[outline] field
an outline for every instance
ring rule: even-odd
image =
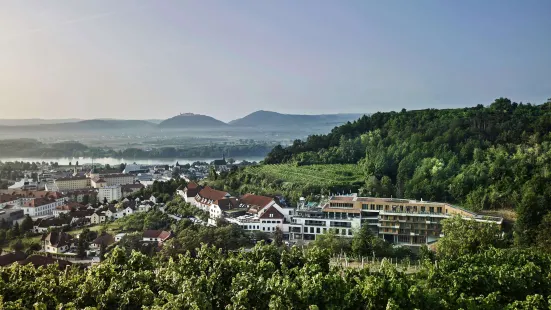
[[[248,168],[249,173],[259,175],[269,179],[274,179],[295,184],[311,184],[326,187],[339,186],[347,184],[352,184],[358,182],[363,182],[364,178],[363,174],[357,165],[352,164],[340,165],[342,164],[328,165],[321,165],[299,166],[288,164],[279,164],[277,165],[264,165]]]
[[[293,202],[296,203],[300,197],[305,197],[309,199],[318,199],[320,195],[328,195],[338,193],[344,193],[357,192],[359,188],[363,186],[365,179],[362,171],[357,165],[351,164],[346,164],[298,166],[290,164],[280,164],[276,165],[263,165],[248,167],[235,176],[232,176],[230,180],[221,180],[218,182],[225,182],[219,186],[227,186],[227,190],[232,190],[242,194],[247,192],[259,194],[279,194],[283,195]]]

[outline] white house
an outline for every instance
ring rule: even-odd
[[[90,220],[91,224],[98,224],[103,223],[106,221],[106,217],[105,212],[96,212],[91,215]]]
[[[172,237],[172,233],[170,231],[154,230],[147,230],[143,232],[142,240],[145,242],[156,242],[160,244],[164,243],[166,241],[171,237]]]
[[[199,192],[202,188],[201,186],[193,182],[189,182],[185,187],[181,188],[180,186],[177,190],[177,194],[181,196],[187,203],[190,203],[195,204],[195,198]]]
[[[120,233],[116,235],[115,236],[115,242],[117,242],[121,241],[121,239],[127,234],[125,233]]]
[[[44,252],[55,253],[63,253],[69,250],[71,244],[72,238],[69,234],[62,232],[51,232],[41,238]]]
[[[152,209],[155,204],[151,201],[144,201],[140,203],[138,207],[138,212],[146,212]]]
[[[239,208],[247,208],[247,214],[236,217],[226,217],[226,220],[231,223],[237,224],[245,230],[252,230],[274,233],[278,227],[283,233],[288,233],[291,220],[292,209],[281,207],[277,200],[271,197],[250,194],[246,194],[239,199]]]
[[[156,197],[152,195],[149,199],[149,201],[153,202],[155,205],[157,202],[157,201]]]
[[[195,199],[190,202],[192,204],[203,210],[208,212],[211,204],[215,201],[231,197],[231,195],[227,192],[216,190],[208,186],[206,186],[199,191],[195,197]]]
[[[90,243],[90,250],[100,250],[101,246],[103,245],[107,247],[115,242],[115,238],[111,235],[106,233],[104,234],[99,236],[94,240]]]
[[[62,205],[65,203],[65,198],[53,199],[55,198],[32,198],[30,199],[22,199],[24,200],[20,208],[24,211],[25,214],[34,217],[48,215],[53,215],[55,208]]]
[[[217,220],[225,217],[224,214],[225,212],[239,207],[239,204],[237,198],[230,197],[232,198],[225,198],[217,200],[212,203],[209,208],[209,215],[208,224],[213,226],[217,226],[216,225]]]

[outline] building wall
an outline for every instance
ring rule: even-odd
[[[61,179],[55,180],[55,184],[59,191],[74,190],[78,189],[87,188],[91,186],[90,179],[86,178],[87,179],[82,178],[84,179],[60,180]]]
[[[59,199],[51,203],[39,206],[26,206],[24,203],[21,207],[21,209],[25,212],[23,213],[32,217],[38,216],[51,215],[53,214],[56,207],[59,206],[63,205],[65,203],[64,199]]]
[[[103,177],[107,184],[107,186],[122,185],[129,184],[133,184],[134,182],[134,176],[130,175],[126,176],[113,177],[109,177],[108,175],[104,176]]]
[[[98,198],[100,202],[103,202],[105,197],[106,199],[107,197],[107,201],[110,202],[114,200],[118,200],[117,201],[121,200],[122,196],[121,187],[119,186],[111,186],[113,187],[108,187],[100,188],[98,192]]]

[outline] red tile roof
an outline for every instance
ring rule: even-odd
[[[269,204],[274,200],[272,197],[263,196],[250,194],[245,194],[245,195],[241,197],[240,202],[249,206],[255,206],[261,208],[263,208]]]
[[[144,230],[143,237],[146,238],[159,238],[163,241],[164,241],[170,237],[171,237],[171,233],[170,231],[154,230],[146,230],[145,232]]]
[[[16,251],[17,252],[10,253],[0,256],[0,266],[7,266],[17,261],[19,261],[24,260],[27,256],[24,252]]]
[[[221,199],[214,201],[214,204],[218,205],[221,210],[229,210],[238,207],[238,200],[235,198],[223,198],[225,199]]]
[[[72,238],[72,236],[66,233],[62,232],[51,232],[47,234],[42,236],[41,241],[45,241],[50,243],[51,246],[55,247],[59,247],[67,245],[69,245]]]
[[[200,197],[209,200],[214,201],[225,198],[228,193],[223,191],[216,190],[208,186],[206,186],[206,187],[200,190],[198,194]]]

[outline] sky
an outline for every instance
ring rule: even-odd
[[[242,0],[139,0],[47,0],[0,0],[0,118],[84,118],[161,119],[188,112],[208,115],[227,121],[258,110],[303,114],[362,113],[407,109],[464,107],[491,103],[496,97],[507,97],[516,102],[544,103],[551,95],[551,0],[415,0],[372,1],[368,0],[280,0],[274,1]]]

